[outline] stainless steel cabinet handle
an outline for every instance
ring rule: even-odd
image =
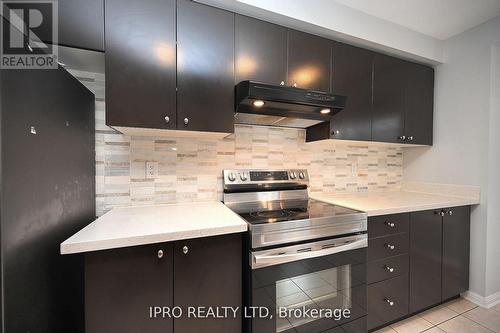
[[[189,119],[188,118],[184,118],[183,123],[184,121],[184,125],[188,125],[189,121]]]
[[[164,251],[162,250],[158,250],[157,255],[157,256],[159,259],[163,258],[164,254]]]
[[[391,222],[386,222],[386,225],[391,228],[394,228],[395,226],[395,224]]]
[[[170,122],[170,118],[168,116],[164,116],[166,117],[164,118],[166,123],[168,124]]]
[[[394,271],[394,268],[390,267],[386,265],[385,264],[385,269],[391,273],[395,272]]]
[[[392,307],[393,305],[394,307],[395,303],[389,299],[387,298],[384,299],[384,300],[388,305]]]
[[[339,135],[340,133],[340,131],[338,130],[334,130],[334,132],[333,130],[331,134],[334,136],[335,135]]]
[[[182,250],[183,254],[186,254],[184,255],[188,254],[189,250],[190,249],[186,246],[183,246]]]
[[[280,83],[281,86],[284,86],[285,84],[284,80],[283,82],[282,80]]]
[[[408,136],[407,139],[409,141],[413,141],[414,139],[414,137],[412,136]]]
[[[404,141],[406,140],[406,136],[405,135],[401,135],[403,136],[398,137],[399,140]]]
[[[453,215],[453,211],[451,210],[449,210],[448,213],[449,216],[452,216]]]
[[[445,216],[445,212],[443,211],[442,211],[438,214],[440,214],[440,216],[444,217]]]
[[[390,244],[386,244],[386,247],[391,250],[394,250],[395,248],[395,246]]]

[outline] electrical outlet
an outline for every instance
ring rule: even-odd
[[[352,176],[356,176],[358,172],[358,168],[357,163],[352,163],[351,166],[351,174]]]
[[[147,161],[145,167],[146,174],[145,177],[147,179],[155,178],[157,176],[158,172],[158,164],[157,162]]]

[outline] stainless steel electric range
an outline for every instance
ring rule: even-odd
[[[366,275],[367,215],[361,212],[311,199],[308,195],[309,176],[307,170],[223,170],[224,203],[248,222],[249,229],[245,250],[245,304],[247,308],[261,307],[269,310],[269,316],[248,316],[245,327],[247,333],[317,333],[366,332]]]

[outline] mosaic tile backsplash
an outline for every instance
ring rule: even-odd
[[[70,70],[69,71],[96,95],[96,213],[99,217],[114,206],[141,205],[182,202],[214,200],[222,200],[222,170],[232,168],[307,168],[310,175],[310,191],[329,193],[391,190],[400,188],[402,179],[402,149],[385,145],[343,142],[339,143],[305,143],[305,131],[300,129],[277,128],[237,125],[234,134],[224,139],[208,139],[149,137],[132,137],[123,135],[105,125],[104,75]],[[154,178],[146,178],[146,162],[152,162],[158,171]]]

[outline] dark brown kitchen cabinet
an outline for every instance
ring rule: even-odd
[[[95,252],[87,254],[85,258],[85,306],[86,332],[99,333],[119,332],[124,333],[146,332],[157,333],[164,333],[173,332],[173,319],[167,318],[159,318],[153,319],[149,317],[150,306],[172,307],[174,298],[173,269],[174,258],[173,247],[172,243],[168,243]]]
[[[66,46],[99,51],[104,51],[104,0],[58,0],[58,23],[59,27],[58,44]]]
[[[186,0],[178,0],[177,7],[177,42],[178,52],[177,75],[177,129],[182,130],[234,133],[234,13]]]
[[[373,105],[372,128],[372,140],[382,142],[404,143],[403,137],[404,133],[405,88],[406,62],[400,59],[380,54],[374,55],[373,84]]]
[[[441,281],[442,259],[441,251],[442,247],[442,218],[439,210],[425,211],[410,213],[410,312],[416,312],[441,302]]]
[[[327,92],[331,91],[331,54],[332,50],[331,45],[331,41],[323,38],[298,31],[289,29],[288,34],[288,85],[313,90]]]
[[[469,268],[470,234],[470,206],[449,208],[444,210],[445,215],[443,219],[442,276],[442,301],[456,296],[468,290],[469,284]]]
[[[145,2],[130,0],[106,0],[105,16],[106,50],[105,54],[106,74],[106,125],[113,127],[131,127],[161,129],[176,129],[176,0],[153,0]]]
[[[242,277],[241,236],[237,234],[210,238],[203,238],[177,242],[174,246],[174,298],[176,306],[184,308],[191,306],[223,306],[242,307]],[[209,318],[205,319],[193,319],[182,317],[174,321],[174,331],[178,333],[199,332],[237,332],[241,331],[242,320],[240,314],[235,318],[229,318],[225,320]]]
[[[433,126],[434,70],[430,67],[417,64],[377,53],[374,58],[373,81],[373,106],[372,129],[372,141],[428,145],[432,145],[433,139]]]
[[[250,80],[278,85],[287,82],[287,29],[281,26],[245,16],[236,14],[235,19],[235,84],[245,80]]]
[[[405,98],[405,127],[404,134],[406,138],[406,142],[413,144],[428,145],[432,145],[433,139],[433,114],[434,92],[434,69],[430,67],[409,62],[406,65],[406,73],[407,82]]]
[[[334,116],[331,122],[331,131],[330,135],[334,139],[359,140],[371,140],[372,94],[372,73],[373,53],[367,50],[336,42],[334,42],[333,47],[332,90],[335,94],[347,96],[347,101],[345,109]]]
[[[381,282],[369,285],[367,289],[368,309],[368,328],[371,330],[382,326],[405,316],[408,314],[408,275],[403,275]]]
[[[59,45],[97,51],[104,51],[104,0],[55,0],[57,7],[58,19],[57,24],[58,28],[57,43]],[[54,44],[53,35],[51,30],[47,29],[41,26],[42,31],[38,31],[37,35],[42,41]]]
[[[188,318],[188,307],[242,306],[242,234],[226,235],[110,250],[93,252],[85,256],[85,311],[87,332],[97,333],[119,332],[124,333],[147,332],[174,332],[179,333],[202,332],[241,332],[241,312],[234,318],[230,317],[223,319],[202,319]],[[173,319],[160,315],[151,317],[151,306],[182,308],[183,316]]]

